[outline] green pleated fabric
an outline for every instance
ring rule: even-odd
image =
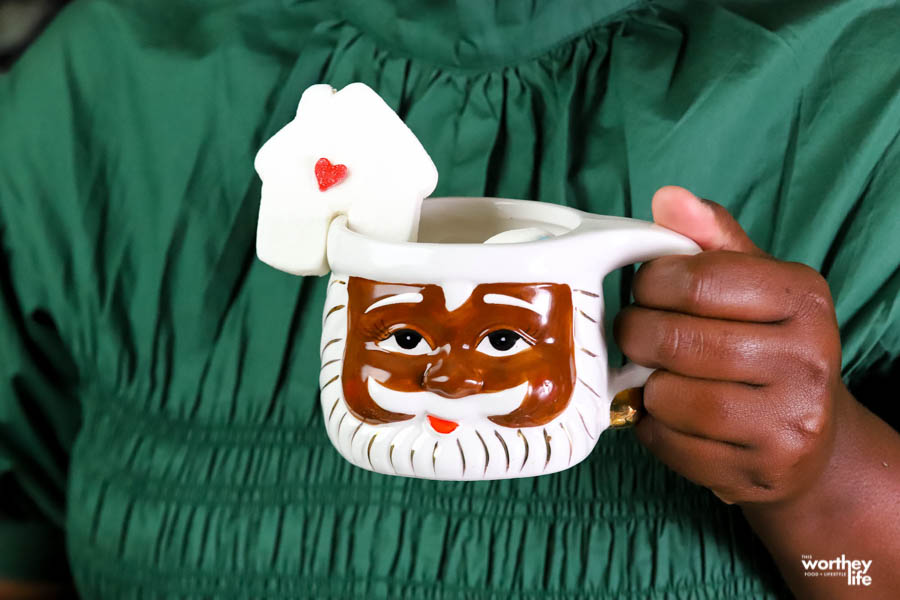
[[[900,10],[895,2],[619,0],[277,1],[149,3],[75,0],[0,83],[0,576],[53,579],[72,575],[82,597],[94,599],[306,598],[778,598],[787,594],[776,568],[737,510],[669,471],[637,444],[630,432],[606,432],[588,460],[563,473],[521,480],[461,483],[392,478],[357,469],[341,459],[325,437],[317,395],[318,344],[325,279],[291,277],[255,260],[254,241],[260,186],[251,164],[257,148],[292,117],[300,94],[310,84],[366,82],[397,110],[425,145],[441,173],[436,195],[488,195],[535,199],[602,213],[649,219],[652,191],[665,184],[683,185],[728,207],[760,246],[782,259],[806,262],[825,273],[833,291],[844,344],[844,377],[857,390],[895,374],[900,348],[900,62]],[[627,301],[631,270],[625,269],[604,282],[610,317]],[[890,396],[860,397],[876,411],[889,409]]]

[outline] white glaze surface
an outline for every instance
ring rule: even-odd
[[[347,215],[350,227],[356,232],[377,239],[393,241],[415,241],[421,201],[435,189],[438,176],[435,166],[415,136],[390,107],[369,87],[361,83],[353,83],[338,91],[325,84],[315,85],[303,92],[294,118],[263,145],[256,157],[255,167],[263,183],[257,234],[257,252],[259,259],[276,268],[298,275],[323,275],[329,270],[325,256],[327,228],[336,214]],[[347,178],[324,191],[320,190],[315,173],[316,162],[325,157],[333,164],[347,166]]]
[[[384,242],[348,230],[345,216],[336,218],[330,229],[328,259],[333,270],[323,314],[346,310],[348,299],[346,284],[351,275],[391,283],[440,285],[448,298],[448,311],[460,305],[479,283],[506,282],[565,283],[572,289],[574,354],[576,381],[566,409],[549,423],[536,427],[506,428],[489,421],[482,412],[462,410],[472,398],[449,400],[411,393],[408,404],[400,406],[397,393],[386,400],[389,409],[416,414],[412,420],[385,424],[364,423],[351,412],[343,396],[342,370],[348,319],[341,313],[324,320],[322,340],[321,402],[326,429],[336,449],[353,464],[379,473],[448,480],[498,479],[542,475],[569,468],[588,456],[602,431],[608,427],[610,400],[623,385],[642,385],[650,371],[630,369],[611,380],[603,331],[602,279],[614,268],[668,254],[693,254],[700,250],[690,239],[647,222],[588,214],[570,208],[527,201],[490,198],[431,198],[423,202],[420,243]],[[436,433],[425,421],[428,411],[451,416],[460,426],[449,434]],[[527,240],[485,244],[500,233],[515,230],[508,238]],[[512,388],[501,399],[508,402],[519,392]],[[379,388],[372,397],[387,398]],[[459,401],[459,411],[448,407]]]

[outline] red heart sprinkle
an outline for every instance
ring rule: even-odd
[[[320,191],[325,191],[331,187],[340,183],[347,177],[348,170],[345,164],[332,164],[331,161],[323,157],[318,160],[315,165],[315,173]]]

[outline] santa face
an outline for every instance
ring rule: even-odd
[[[604,426],[597,390],[605,389],[596,351],[601,335],[597,323],[603,310],[599,295],[556,283],[416,284],[384,283],[353,276],[333,275],[326,300],[322,342],[321,399],[326,428],[335,447],[353,464],[383,473],[442,479],[490,479],[549,473],[574,465],[589,453],[597,436]]]
[[[348,332],[342,377],[344,394],[351,413],[369,425],[422,419],[435,433],[449,435],[459,428],[495,425],[512,428],[542,426],[559,415],[567,406],[575,379],[573,354],[571,290],[563,284],[481,284],[457,307],[441,286],[389,284],[353,277],[348,280]]]

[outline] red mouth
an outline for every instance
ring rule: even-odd
[[[448,434],[455,430],[458,426],[457,422],[441,419],[431,415],[427,415],[430,424],[435,431],[439,433]]]

